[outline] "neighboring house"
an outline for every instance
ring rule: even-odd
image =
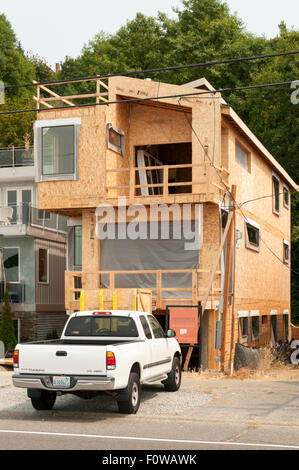
[[[34,155],[33,148],[12,148],[8,149],[0,149],[0,205],[2,213],[7,213],[7,207],[11,208],[12,216],[6,225],[0,225],[1,244],[6,285],[9,293],[17,335],[19,341],[31,341],[37,339],[45,339],[47,334],[55,329],[59,333],[66,320],[64,301],[64,272],[66,264],[66,254],[67,232],[66,219],[58,215],[37,209],[37,186],[35,182]],[[3,290],[3,282],[2,280],[1,297],[2,302]]]
[[[91,296],[94,290],[110,289],[117,292],[125,288],[148,288],[152,290],[154,311],[163,324],[167,305],[199,305],[205,300],[208,284],[212,281],[201,325],[202,367],[218,368],[220,360],[224,369],[230,368],[235,343],[258,346],[268,345],[289,338],[290,312],[290,193],[298,188],[296,184],[238,116],[204,78],[182,86],[124,77],[113,77],[105,84],[96,78],[95,104],[80,108],[73,105],[80,96],[46,98],[45,87],[38,89],[37,100],[39,110],[35,124],[35,159],[39,209],[69,217],[68,267],[66,273],[66,308],[70,313],[80,308],[79,296],[83,292]],[[219,331],[221,327],[219,310],[225,277],[225,250],[212,279],[211,274],[220,246],[229,212],[227,191],[236,186],[236,202],[233,256],[228,312],[225,324],[226,342],[220,359]],[[132,223],[137,213],[146,228],[151,216],[157,221],[152,239],[138,237]],[[101,227],[113,233],[113,220],[116,224],[116,239],[98,239],[99,210],[103,216],[105,208],[110,216]],[[192,221],[183,237],[177,238],[175,234],[178,223]],[[61,99],[64,109],[51,109],[51,102]],[[163,229],[169,218],[170,239],[164,239]],[[185,249],[193,234],[198,245]],[[131,236],[126,238],[126,229],[132,229]],[[105,106],[105,99],[114,103]]]

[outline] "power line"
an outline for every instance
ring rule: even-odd
[[[146,69],[131,71],[108,74],[99,75],[91,76],[69,79],[54,81],[48,81],[36,83],[30,83],[15,85],[9,85],[5,86],[5,89],[19,88],[36,86],[37,85],[50,85],[63,84],[83,81],[87,81],[97,79],[102,79],[115,77],[120,76],[130,76],[134,75],[151,73],[160,72],[164,72],[183,69],[187,69],[199,67],[209,67],[217,65],[231,64],[264,59],[283,56],[294,55],[299,54],[299,49],[294,51],[288,51],[277,53],[267,54],[245,57],[229,59],[211,61],[192,64],[163,67],[158,68]]]
[[[234,91],[249,90],[267,88],[281,86],[291,85],[294,81],[288,81],[284,82],[280,82],[261,84],[248,86],[225,88],[221,88],[216,90],[212,90],[177,94],[160,96],[156,96],[141,98],[136,98],[122,99],[120,100],[95,103],[75,104],[72,107],[68,106],[64,106],[48,108],[36,109],[37,108],[31,109],[16,110],[4,111],[0,112],[0,115],[14,114],[40,112],[47,110],[52,111],[54,110],[71,109],[94,106],[105,106],[115,104],[133,103],[138,102],[142,102],[165,99],[178,98],[195,98],[202,95],[221,93],[226,93]]]

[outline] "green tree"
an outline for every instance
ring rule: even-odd
[[[3,303],[1,319],[0,330],[0,340],[4,343],[6,351],[14,349],[17,343],[17,340],[15,335],[13,322],[11,309],[9,301],[9,295],[6,289],[3,299],[4,303]]]

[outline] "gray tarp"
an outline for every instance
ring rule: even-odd
[[[108,271],[128,270],[132,271],[157,270],[167,270],[198,269],[198,249],[192,250],[185,250],[185,242],[191,243],[183,235],[181,239],[177,239],[173,236],[174,228],[173,223],[170,223],[169,239],[162,239],[161,232],[161,225],[159,225],[158,234],[158,239],[138,239],[134,240],[126,239],[107,239],[101,240],[101,251],[100,255],[101,263],[101,270]],[[115,288],[155,288],[156,284],[156,278],[155,274],[125,274],[125,275],[115,275]],[[162,274],[162,288],[175,287],[180,288],[185,287],[192,288],[192,273],[178,273],[176,274]],[[163,297],[192,297],[192,292],[171,292],[163,291]],[[102,287],[109,287],[109,283],[108,276],[102,274],[101,281]],[[195,225],[192,221],[191,228],[194,234]],[[149,228],[147,225],[148,234],[149,236]]]

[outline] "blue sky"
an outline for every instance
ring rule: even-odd
[[[158,10],[165,12],[170,16],[175,16],[171,7],[181,7],[181,0],[114,0],[110,2],[106,0],[53,0],[49,1],[41,0],[13,0],[9,2],[0,1],[0,12],[5,14],[11,23],[25,51],[36,53],[45,59],[51,67],[55,67],[55,63],[61,61],[67,56],[76,57],[80,52],[83,45],[93,38],[95,34],[102,30],[108,33],[113,33],[128,20],[133,19],[139,10],[146,15],[156,16]],[[226,0],[232,12],[237,12],[238,16],[243,20],[250,32],[272,38],[277,33],[279,21],[284,20],[289,27],[299,28],[299,0]]]

